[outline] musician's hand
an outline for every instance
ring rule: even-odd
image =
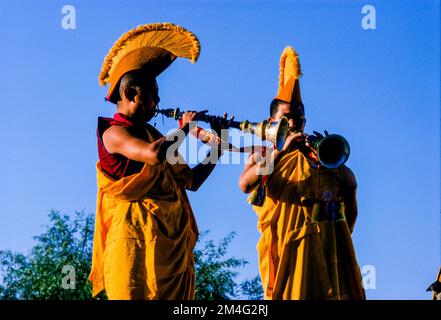
[[[180,128],[182,129],[188,125],[191,121],[195,121],[198,113],[196,112],[186,111],[178,121]]]
[[[306,138],[306,143],[307,145],[312,147],[315,141],[316,142],[318,140],[323,139],[323,138],[328,136],[329,134],[327,130],[324,130],[325,136],[324,136],[320,133],[316,131],[313,131],[314,134],[312,135],[308,135]]]
[[[317,131],[313,131],[313,132],[318,138],[322,139],[330,134],[328,132],[327,130],[324,130],[325,136],[324,136],[318,132]]]
[[[286,139],[283,147],[281,151],[281,152],[285,152],[290,149],[293,144],[298,144],[302,143],[305,139],[306,135],[302,132],[299,132],[295,133],[291,133]]]

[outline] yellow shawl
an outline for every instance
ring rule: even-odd
[[[193,252],[198,234],[198,230],[185,190],[185,184],[191,177],[191,169],[185,164],[170,165],[165,160],[161,165],[153,166],[145,165],[140,173],[129,176],[116,181],[103,172],[98,161],[96,168],[97,174],[98,192],[92,263],[92,268],[89,278],[93,287],[93,297],[105,288],[109,299],[193,299],[195,283]],[[152,127],[148,125],[149,142],[157,139],[162,135]]]
[[[281,158],[268,182],[266,198],[262,207],[253,207],[258,216],[258,228],[262,235],[257,246],[259,257],[259,266],[266,299],[365,299],[362,281],[345,215],[352,214],[345,211],[342,191],[346,167],[331,170],[320,167],[312,167],[301,152],[295,150]],[[341,204],[340,216],[336,220],[330,221],[316,219],[320,201],[334,201]]]

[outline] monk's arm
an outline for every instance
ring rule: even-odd
[[[350,232],[352,233],[354,229],[358,214],[358,209],[356,197],[357,182],[356,181],[355,176],[349,168],[346,168],[345,175],[345,188],[344,192],[345,204],[345,208],[346,218]]]
[[[156,165],[162,162],[165,158],[167,150],[172,144],[176,144],[175,147],[177,149],[180,143],[173,140],[167,140],[165,136],[151,143],[135,137],[130,134],[127,129],[121,126],[114,125],[107,129],[103,134],[103,142],[108,152],[112,154],[117,153],[122,155],[132,160],[146,163],[150,165]],[[188,134],[188,125],[183,128],[184,133]]]
[[[222,145],[218,144],[212,147],[206,157],[196,166],[192,170],[192,180],[189,182],[187,182],[187,189],[191,191],[197,191],[199,188],[206,180],[213,170],[217,163],[218,159],[222,156],[223,152]],[[228,127],[221,121],[226,121],[227,114],[225,113],[222,120],[215,121],[210,123],[211,129],[215,132],[218,137],[222,137],[221,130],[226,128]],[[206,110],[202,112],[203,114]]]
[[[241,190],[245,193],[249,193],[255,187],[258,182],[259,178],[262,174],[268,168],[274,168],[279,158],[288,151],[294,142],[298,139],[304,136],[303,133],[298,132],[300,133],[290,134],[286,139],[283,147],[281,151],[274,149],[269,157],[262,157],[259,153],[255,153],[250,156],[243,172],[240,177],[239,182],[239,186]]]
[[[353,190],[352,194],[348,196],[348,200],[345,201],[345,206],[350,213],[347,217],[346,217],[349,229],[351,233],[353,232],[358,214],[358,211],[356,197],[356,192],[357,191]]]
[[[255,187],[258,182],[259,176],[259,172],[261,167],[261,163],[256,161],[258,157],[259,157],[257,153],[253,153],[249,158],[243,172],[242,173],[239,179],[239,186],[242,191],[242,192],[247,193],[251,192],[251,190]]]
[[[242,174],[241,175],[239,181],[239,186],[243,193],[250,193],[257,184],[259,179],[268,168],[274,168],[277,161],[286,150],[284,149],[281,151],[277,150],[273,150],[268,160],[259,153],[255,153],[250,156]],[[290,143],[286,146],[289,147]]]
[[[204,160],[192,169],[192,173],[193,179],[187,184],[187,189],[191,191],[197,191],[202,184],[204,183],[215,167],[218,160],[222,154],[220,150],[216,150],[215,148],[212,148],[209,153]]]

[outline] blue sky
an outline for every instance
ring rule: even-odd
[[[366,290],[369,299],[428,299],[427,286],[434,281],[440,260],[440,1],[178,1],[10,1],[0,0],[0,71],[0,95],[2,122],[0,129],[2,152],[0,167],[4,173],[0,189],[1,214],[0,248],[26,252],[33,244],[32,237],[42,231],[50,208],[71,214],[76,210],[95,212],[96,189],[95,168],[97,157],[95,132],[97,116],[112,116],[116,108],[103,100],[107,89],[98,86],[98,76],[104,56],[122,33],[140,24],[156,22],[174,22],[194,32],[202,42],[200,60],[194,65],[179,59],[158,78],[162,106],[179,106],[184,109],[209,110],[211,114],[233,113],[237,120],[259,121],[267,117],[269,103],[277,91],[279,57],[285,46],[291,45],[299,52],[304,77],[300,81],[307,119],[306,132],[326,130],[346,136],[351,145],[351,154],[347,164],[355,172],[358,182],[359,217],[353,238],[360,267],[371,264],[376,270],[376,289]],[[241,271],[240,279],[253,277],[258,274],[256,246],[259,236],[256,226],[257,218],[237,185],[243,164],[220,164],[197,193],[189,193],[200,230],[211,230],[210,238],[219,239],[234,230],[237,236],[230,249],[230,254],[250,261]],[[363,30],[361,8],[367,4],[375,6],[377,18],[376,30]],[[62,8],[67,3],[76,8],[76,30],[66,30],[61,27]],[[156,119],[158,130],[166,132],[176,125],[171,119]]]

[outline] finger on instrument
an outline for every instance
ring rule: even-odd
[[[317,137],[321,139],[325,137],[324,136],[318,132],[317,131],[313,131],[313,132]]]

